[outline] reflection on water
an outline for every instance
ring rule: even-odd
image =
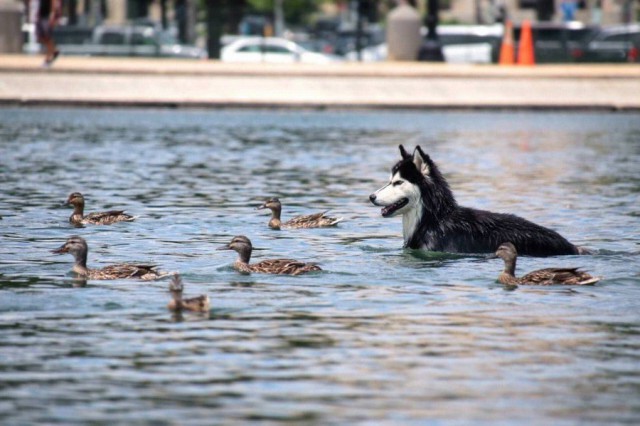
[[[0,115],[0,238],[0,419],[6,424],[115,422],[140,423],[266,422],[408,424],[430,421],[541,423],[637,423],[640,411],[640,342],[639,207],[640,119],[630,114],[292,112],[4,109]],[[558,230],[574,243],[597,249],[593,257],[523,258],[519,263],[522,272],[554,264],[583,266],[606,279],[592,288],[519,288],[512,292],[495,283],[501,261],[403,250],[400,219],[383,220],[367,200],[368,194],[384,184],[400,143],[425,147],[447,176],[460,204],[515,213]],[[209,293],[213,306],[208,315],[169,313],[167,282],[77,281],[71,278],[72,258],[48,253],[73,233],[85,237],[90,245],[89,265],[147,260],[183,274],[187,294]],[[320,262],[325,272],[303,276],[238,275],[230,266],[234,257],[214,249],[239,233],[250,237],[256,248],[253,258],[288,257]],[[284,204],[283,217],[329,209],[346,220],[335,229],[274,231],[267,228],[268,216],[254,209],[269,196],[279,196]],[[121,207],[140,218],[135,223],[74,228],[66,221],[72,212],[61,204],[73,190],[85,194],[88,212]]]

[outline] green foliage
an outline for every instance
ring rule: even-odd
[[[322,4],[334,2],[329,0],[282,0],[285,19],[287,26],[294,26],[307,24],[312,16],[319,11]],[[248,8],[247,12],[266,14],[272,16],[274,8],[274,0],[247,0]]]

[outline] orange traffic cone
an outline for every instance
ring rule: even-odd
[[[526,20],[522,24],[520,36],[518,56],[517,64],[520,65],[531,66],[535,65],[535,60],[533,40],[531,26],[530,21]]]
[[[505,24],[504,31],[503,39],[501,45],[499,59],[499,65],[513,65],[515,61],[513,30],[512,22],[508,19]]]

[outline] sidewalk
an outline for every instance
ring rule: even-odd
[[[0,56],[0,105],[195,107],[359,108],[468,109],[549,109],[640,110],[640,65],[551,65],[531,67],[510,67],[415,63],[388,63],[313,65],[228,64],[219,62],[163,59],[61,57],[50,70],[41,67],[42,57],[18,55]]]

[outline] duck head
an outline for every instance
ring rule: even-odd
[[[517,251],[514,245],[509,242],[507,242],[500,245],[495,253],[496,256],[506,261],[511,261],[517,257]]]
[[[496,256],[504,260],[505,266],[504,272],[510,275],[515,275],[516,262],[517,258],[517,251],[515,246],[511,242],[507,242],[501,244],[498,248],[495,253]]]
[[[85,201],[85,200],[82,194],[78,192],[74,192],[69,195],[67,199],[65,204],[68,205],[76,207],[84,207]]]
[[[183,291],[184,287],[182,280],[179,274],[175,274],[172,279],[169,285],[169,290],[174,294],[180,295]]]
[[[230,243],[224,245],[217,248],[217,250],[232,250],[236,251],[239,255],[239,260],[244,263],[248,263],[249,262],[252,250],[252,245],[250,240],[245,236],[241,235],[233,238]]]
[[[276,197],[272,197],[260,206],[256,208],[257,210],[268,209],[275,213],[280,213],[282,208],[280,200]]]
[[[84,267],[86,267],[86,263],[88,251],[88,247],[86,241],[82,237],[76,236],[70,236],[67,240],[63,245],[56,249],[51,252],[57,254],[71,253],[74,257],[77,264],[79,264]]]

